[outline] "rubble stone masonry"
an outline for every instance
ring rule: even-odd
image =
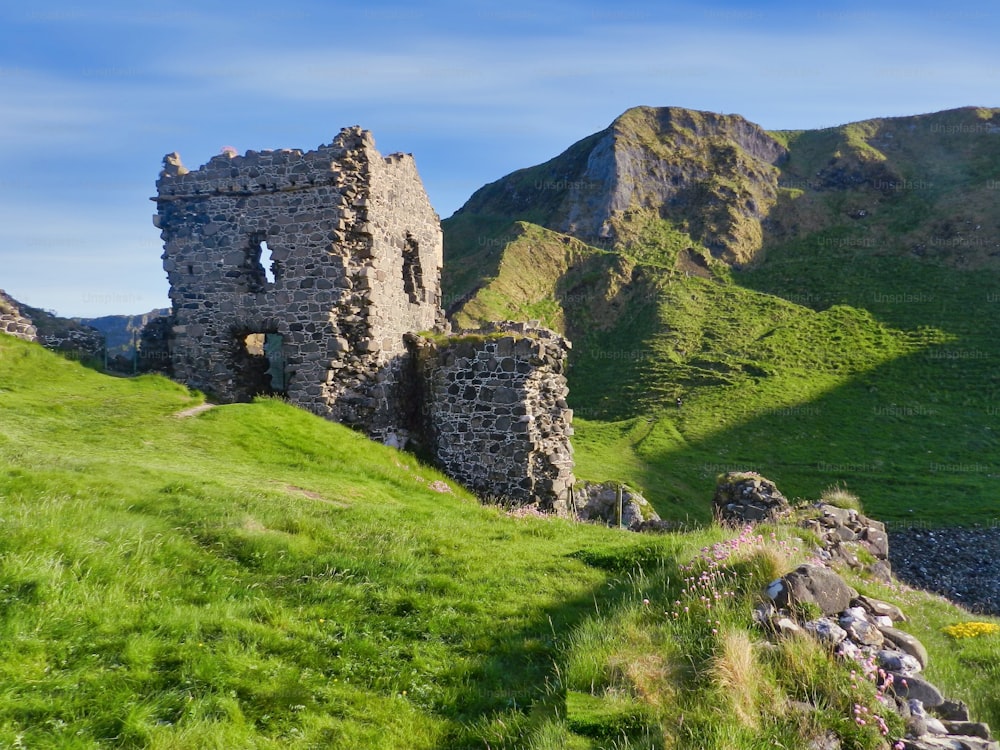
[[[397,154],[382,159],[369,133],[355,127],[343,130],[332,144],[304,153],[297,150],[250,152],[243,156],[219,155],[195,172],[186,171],[176,153],[166,156],[158,187],[156,222],[165,244],[163,259],[173,305],[172,366],[177,378],[224,401],[245,401],[260,393],[280,393],[313,412],[382,437],[401,426],[394,423],[404,384],[400,383],[404,332],[431,329],[444,321],[440,308],[441,229],[410,156]]]
[[[570,343],[551,330],[513,323],[501,323],[477,332],[445,338],[439,343],[419,336],[409,339],[417,354],[418,372],[425,389],[424,432],[432,452],[446,472],[477,492],[520,503],[538,500],[547,508],[566,513],[570,489],[574,482],[572,450],[570,443],[572,411],[568,407],[564,368]]]
[[[429,449],[444,471],[481,494],[562,508],[573,478],[564,366],[569,343],[551,331],[509,324],[482,334],[446,339],[448,326],[441,308],[440,274],[443,258],[440,222],[426,195],[411,155],[380,156],[369,132],[355,127],[342,130],[332,143],[312,151],[288,150],[220,154],[196,171],[187,170],[176,153],[167,155],[157,185],[155,225],[160,228],[173,311],[166,333],[155,336],[157,351],[167,348],[173,376],[223,402],[247,401],[259,394],[277,394],[321,416],[355,427],[377,440],[401,447],[412,438]],[[434,339],[416,335],[434,331]]]
[[[0,331],[25,340],[33,342],[38,341],[37,331],[31,320],[22,313],[17,302],[0,289]]]

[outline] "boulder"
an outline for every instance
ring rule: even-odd
[[[868,620],[862,613],[861,617],[849,610],[840,617],[840,626],[845,629],[849,638],[859,645],[878,647],[882,645],[885,638],[876,625]]]
[[[804,629],[814,635],[820,642],[832,647],[836,646],[846,639],[849,634],[835,622],[828,618],[824,617],[804,623]]]
[[[963,701],[946,700],[939,706],[935,708],[935,713],[943,720],[947,721],[966,722],[970,720],[970,715],[968,705]]]
[[[622,494],[621,526],[634,531],[668,530],[669,525],[662,521],[650,503],[640,494],[627,486],[611,482],[605,483],[587,483],[577,484],[574,488],[575,515],[578,520],[597,522],[618,527],[618,492],[620,486]]]
[[[920,641],[912,635],[904,631],[891,627],[884,627],[880,629],[885,639],[901,651],[914,657],[920,662],[921,668],[926,668],[929,658],[926,649]]]
[[[977,737],[986,740],[993,740],[989,725],[981,722],[961,721],[952,721],[944,720],[942,723],[948,734],[966,736]]]
[[[920,701],[926,707],[931,707],[939,706],[944,702],[944,698],[939,689],[929,682],[921,677],[899,673],[888,672],[894,676],[891,688],[894,694],[901,698]]]
[[[846,584],[838,574],[827,567],[809,564],[805,564],[768,586],[768,593],[778,608],[792,608],[810,604],[816,605],[824,615],[835,615],[847,608],[852,600],[857,596],[857,592]]]
[[[915,657],[897,650],[881,649],[876,653],[876,659],[879,667],[887,671],[895,672],[909,675],[919,672],[922,668],[920,663]]]
[[[729,472],[719,478],[713,500],[714,512],[721,521],[740,524],[758,522],[773,522],[791,513],[791,507],[788,501],[778,490],[774,483],[753,472]]]

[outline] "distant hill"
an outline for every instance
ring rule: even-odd
[[[571,404],[576,411],[578,474],[588,477],[643,474],[647,494],[665,515],[697,513],[694,500],[719,470],[756,467],[794,493],[809,494],[830,475],[860,491],[876,515],[908,523],[916,514],[933,523],[974,522],[999,515],[993,501],[1000,468],[982,459],[999,448],[1000,381],[996,364],[1000,349],[990,328],[1000,296],[1000,210],[1000,109],[968,108],[912,117],[877,119],[816,131],[768,132],[740,117],[672,108],[639,107],[544,164],[520,170],[480,189],[444,224],[446,308],[460,325],[494,318],[536,318],[568,334],[574,343],[570,372]]]
[[[142,315],[114,315],[95,318],[63,318],[43,309],[30,306],[16,300],[0,290],[0,316],[18,321],[17,329],[33,332],[25,338],[38,341],[48,348],[82,359],[102,364],[106,361],[111,368],[130,372],[136,344],[144,327],[151,321],[169,314],[169,308],[156,309]],[[11,323],[11,330],[16,327]]]
[[[132,356],[142,330],[150,321],[170,314],[170,308],[162,308],[138,315],[113,315],[94,318],[74,318],[80,323],[101,331],[105,336],[110,356],[118,354],[128,357]]]

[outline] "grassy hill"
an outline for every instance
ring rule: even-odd
[[[826,481],[837,481],[862,494],[875,515],[895,523],[986,523],[998,518],[997,363],[1000,347],[990,328],[999,298],[1000,216],[995,209],[995,177],[1000,171],[1000,112],[971,108],[922,116],[868,121],[825,130],[764,134],[737,120],[682,115],[639,108],[545,165],[520,171],[483,189],[445,223],[445,292],[460,324],[498,317],[538,318],[571,338],[570,401],[576,412],[578,475],[591,479],[634,477],[664,516],[707,521],[698,488],[721,470],[754,468],[773,478],[791,495],[808,496]],[[613,231],[604,241],[568,225],[579,184],[598,185],[593,166],[609,160],[629,168],[607,192],[618,201],[608,220]],[[567,186],[527,211],[510,197],[523,195],[528,179],[534,185]],[[694,163],[678,173],[669,168],[686,160]],[[720,192],[719,169],[732,189]]]
[[[761,539],[712,526],[682,534],[647,536],[550,519],[512,517],[475,499],[409,456],[374,444],[354,433],[275,400],[218,407],[182,418],[201,398],[156,375],[124,380],[100,374],[27,343],[0,334],[0,685],[0,744],[34,748],[590,748],[739,748],[798,745],[832,728],[853,748],[878,748],[879,734],[849,721],[855,702],[877,709],[871,686],[854,687],[848,669],[802,641],[765,649],[750,613],[762,586],[808,554],[792,528],[761,529]],[[939,628],[969,618],[941,599],[857,579],[859,589],[899,602],[915,617],[910,628],[932,650],[932,680],[971,704],[978,718],[1000,723],[1000,704],[990,686],[1000,668],[1000,644],[990,637],[952,643]],[[709,546],[733,551],[723,568],[734,595],[716,613],[716,631],[700,617],[670,618],[675,601],[686,600],[684,579],[713,556]],[[750,659],[752,675],[735,682],[729,663]],[[792,700],[815,702],[812,715],[787,711]]]

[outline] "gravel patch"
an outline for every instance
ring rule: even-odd
[[[1000,528],[940,528],[936,529],[898,528],[894,530],[889,528],[890,544],[889,557],[895,576],[908,585],[940,594],[972,612],[1000,615]]]

